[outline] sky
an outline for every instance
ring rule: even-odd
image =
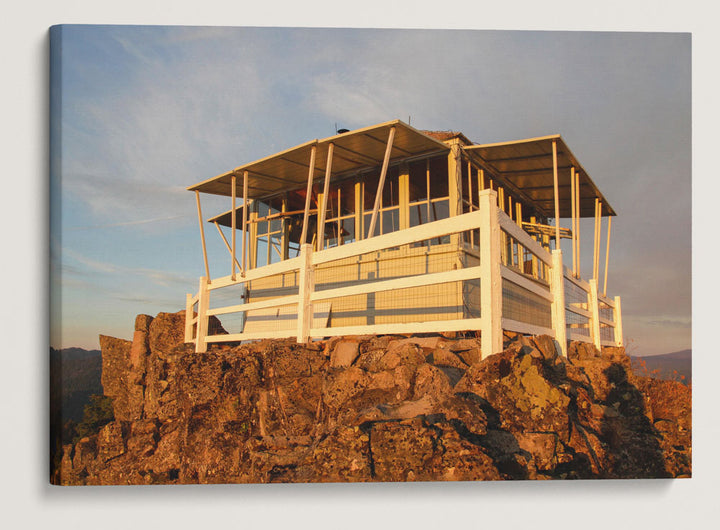
[[[479,144],[559,133],[618,214],[612,223],[608,294],[622,296],[624,336],[631,354],[656,354],[691,348],[691,39],[688,33],[638,33],[430,30],[124,26],[65,26],[53,36],[51,52],[51,249],[53,322],[51,346],[97,348],[99,333],[131,339],[135,314],[183,310],[186,292],[196,293],[203,266],[194,196],[185,187],[240,165],[312,139],[333,135],[337,127],[351,129],[399,118],[420,129],[460,131]],[[227,252],[216,233],[206,226],[212,276],[228,274]],[[592,221],[582,221],[583,271],[591,270]],[[229,199],[202,197],[205,217],[229,209]]]

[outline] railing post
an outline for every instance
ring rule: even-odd
[[[203,353],[207,351],[207,345],[206,340],[208,329],[208,322],[207,311],[209,307],[209,293],[207,279],[206,277],[201,277],[199,282],[198,305],[198,312],[196,330],[196,344],[195,353]]]
[[[561,355],[567,357],[567,338],[564,287],[564,275],[562,253],[562,249],[554,249],[552,252],[552,267],[550,277],[550,284],[553,300],[551,307],[553,329],[555,333],[555,339],[559,346]]]
[[[189,292],[186,296],[185,328],[185,335],[184,342],[189,343],[193,341],[192,332],[192,321],[194,317],[193,305],[192,300],[193,296]]]
[[[592,327],[591,337],[594,345],[599,349],[601,348],[600,326],[599,315],[598,284],[597,278],[589,279],[590,288],[589,299],[589,310],[592,315],[592,319],[591,323]]]
[[[503,342],[502,321],[502,288],[501,265],[501,232],[499,224],[497,202],[497,194],[494,190],[488,189],[479,192],[479,209],[481,213],[481,218],[479,230],[480,238],[479,246],[480,250],[481,283],[480,288],[482,328],[481,333],[481,356],[485,358],[495,353],[502,351]]]
[[[313,306],[310,297],[314,289],[314,268],[312,262],[313,249],[311,244],[305,243],[301,245],[300,255],[301,261],[299,270],[298,287],[298,296],[299,294],[297,317],[297,343],[304,343],[308,342],[310,338],[310,331],[313,319]]]
[[[614,332],[614,337],[616,346],[621,347],[623,346],[623,337],[622,320],[621,305],[621,301],[619,296],[615,296],[614,301],[615,305],[613,313],[614,321],[615,325]]]

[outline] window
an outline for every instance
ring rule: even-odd
[[[446,157],[437,157],[411,163],[409,169],[409,227],[426,224],[449,217],[448,167]],[[449,242],[449,235],[433,240],[431,244],[441,244]]]
[[[276,209],[265,203],[257,202],[257,251],[258,263],[269,264],[278,262],[282,260],[282,242],[283,222],[280,215],[280,210]]]
[[[355,191],[356,181],[353,179],[348,179],[340,182],[335,186],[331,186],[327,204],[324,241],[324,247],[328,248],[352,242],[356,240],[355,221]]]
[[[400,229],[399,173],[398,167],[388,168],[385,180],[374,234],[386,234]],[[376,194],[379,183],[379,174],[370,174],[364,178],[362,183],[363,209],[363,230],[364,238],[368,238]]]

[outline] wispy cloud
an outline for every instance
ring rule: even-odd
[[[187,274],[165,270],[161,270],[139,267],[128,267],[109,262],[89,258],[73,250],[67,248],[62,250],[63,272],[69,274],[77,276],[86,276],[90,273],[101,273],[127,277],[141,277],[156,285],[164,287],[173,286],[184,286],[195,283],[197,279]],[[66,257],[75,263],[66,263]]]
[[[162,217],[159,218],[147,219],[107,224],[98,224],[90,226],[69,227],[65,228],[66,231],[89,230],[107,228],[115,227],[132,226],[151,223],[155,223],[172,220],[183,219],[187,219],[188,215],[180,215],[176,216]]]

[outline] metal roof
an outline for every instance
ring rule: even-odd
[[[437,133],[416,130],[398,119],[380,124],[339,134],[320,140],[316,139],[247,164],[187,188],[189,190],[231,197],[231,178],[235,174],[238,200],[242,197],[243,173],[248,171],[248,199],[269,199],[291,190],[301,190],[306,186],[312,146],[317,146],[315,162],[314,179],[324,178],[329,143],[334,143],[331,179],[335,180],[361,172],[379,168],[382,163],[391,126],[396,128],[391,154],[391,164],[416,157],[420,158],[437,154],[447,154],[450,147],[437,138]],[[554,218],[554,194],[552,144],[556,142],[557,154],[560,218],[571,217],[571,166],[579,173],[580,189],[580,217],[595,217],[595,198],[602,200],[602,216],[617,215],[559,134],[540,137],[506,142],[461,146],[465,153],[485,168],[502,184],[533,205],[547,217]],[[229,210],[211,219],[229,227],[231,217]],[[240,215],[241,205],[235,215]]]
[[[449,147],[440,141],[424,134],[399,120],[395,120],[361,129],[357,129],[320,140],[313,140],[289,149],[241,166],[222,174],[189,187],[187,190],[226,196],[231,196],[231,177],[236,174],[237,197],[242,197],[243,172],[248,171],[248,199],[263,199],[293,189],[304,187],[307,182],[311,149],[317,145],[314,178],[324,177],[329,143],[333,143],[332,175],[333,180],[358,171],[381,166],[382,165],[391,126],[396,128],[390,159],[403,159],[448,151]]]
[[[571,217],[571,189],[570,176],[572,167],[579,173],[580,191],[580,217],[595,217],[595,198],[602,200],[602,216],[617,215],[595,184],[562,139],[559,134],[541,137],[500,143],[466,146],[462,148],[468,153],[479,157],[483,164],[503,180],[519,190],[549,217],[554,217],[554,186],[552,144],[556,141],[557,155],[560,218]]]

